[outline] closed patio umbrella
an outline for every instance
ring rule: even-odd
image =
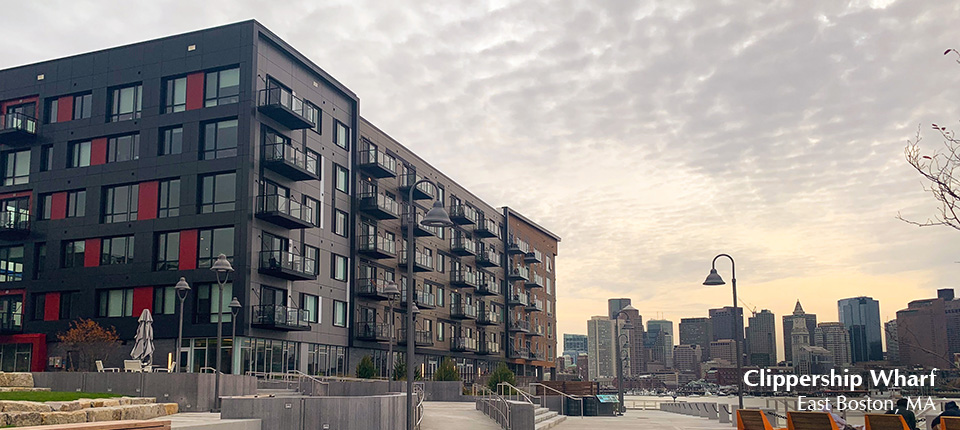
[[[131,354],[131,358],[152,363],[153,353],[154,353],[153,332],[152,324],[153,320],[150,311],[144,308],[138,320],[139,324],[135,338],[135,344]]]

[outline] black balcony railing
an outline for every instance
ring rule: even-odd
[[[449,217],[455,224],[462,225],[472,225],[477,223],[478,215],[476,209],[464,204],[455,204],[450,206]]]
[[[400,215],[400,205],[393,199],[381,193],[373,192],[364,193],[359,196],[359,210],[373,217],[381,220],[390,219],[397,219]]]
[[[30,214],[26,212],[11,210],[0,212],[0,238],[12,238],[29,234],[31,226],[30,221]]]
[[[314,120],[317,116],[314,108],[285,88],[279,87],[265,88],[258,91],[258,110],[291,130],[309,128],[315,127]]]
[[[418,289],[414,291],[414,300],[418,307],[431,309],[436,307],[436,297],[434,293],[423,291]],[[400,301],[402,305],[405,305],[407,301],[406,289],[404,287],[401,291]]]
[[[509,331],[522,332],[526,333],[530,331],[530,325],[529,321],[524,320],[520,319],[512,319],[512,317],[508,327]]]
[[[369,341],[388,341],[390,338],[390,329],[389,324],[384,324],[361,321],[356,323],[355,324],[355,335],[357,339]]]
[[[264,166],[295,181],[312,180],[319,178],[319,160],[315,153],[306,152],[287,143],[264,143],[262,158]]]
[[[543,259],[542,254],[539,250],[535,249],[531,251],[524,254],[524,261],[527,263],[541,263]]]
[[[477,309],[475,305],[469,305],[462,303],[452,303],[450,309],[450,314],[451,318],[460,319],[477,319]]]
[[[509,306],[527,306],[527,298],[526,294],[513,293],[507,296],[507,302]]]
[[[463,337],[451,337],[451,343],[450,347],[451,351],[462,352],[470,352],[477,351],[478,347],[478,343],[477,339],[473,338]]]
[[[524,266],[516,266],[508,270],[508,279],[512,281],[526,281],[529,277],[529,269]]]
[[[389,282],[385,280],[377,278],[359,278],[357,282],[357,295],[370,299],[379,300],[385,300],[390,298],[383,292]]]
[[[484,310],[486,311],[479,312],[476,323],[479,325],[497,325],[502,323],[502,317],[500,312],[489,310]]]
[[[396,242],[387,238],[377,235],[363,235],[359,237],[358,252],[373,259],[393,258],[397,256]]]
[[[416,346],[429,346],[433,345],[433,334],[431,331],[421,330],[416,330],[414,334]],[[397,331],[398,335],[397,339],[398,343],[403,345],[407,344],[407,332],[405,328],[402,328]]]
[[[484,247],[476,256],[475,261],[478,266],[487,267],[495,267],[500,265],[500,257],[498,253],[491,247]]]
[[[429,183],[420,183],[414,191],[413,195],[415,200],[426,200],[433,199],[435,194],[435,187]],[[408,195],[410,188],[422,178],[414,173],[408,173],[400,176],[400,183],[399,187],[400,191],[404,193],[404,195]]]
[[[529,277],[525,282],[525,286],[529,288],[542,288],[544,285],[544,277],[536,273],[532,273]]]
[[[439,228],[437,227],[432,227],[424,226],[421,222],[423,218],[424,214],[418,211],[416,213],[416,218],[414,224],[414,234],[416,237],[437,236]],[[409,225],[410,217],[409,205],[404,210],[401,225],[401,229],[405,232]]]
[[[280,194],[269,194],[257,196],[257,208],[256,217],[288,229],[295,229],[312,228],[319,225],[319,217],[312,207],[304,205],[296,200]]]
[[[543,301],[539,299],[532,299],[528,298],[527,300],[526,309],[532,311],[542,311],[543,309]]]
[[[265,274],[289,280],[315,280],[318,274],[318,268],[316,260],[299,255],[286,251],[276,251],[266,250],[260,252],[259,272]]]
[[[384,153],[376,149],[369,149],[359,152],[358,167],[371,176],[378,178],[389,178],[396,177],[397,173],[397,162],[395,158]]]
[[[257,327],[284,330],[310,330],[309,311],[285,306],[269,304],[270,305],[258,305],[253,307],[253,318],[252,325]]]
[[[488,275],[484,281],[478,283],[475,290],[476,294],[481,295],[497,295],[501,294],[500,283],[492,275]]]
[[[418,250],[415,251],[414,270],[416,272],[420,272],[433,271],[433,261],[432,257]],[[408,258],[406,249],[401,249],[401,250],[398,256],[398,265],[401,266],[406,267]]]
[[[512,348],[509,352],[508,357],[514,359],[529,359],[529,348]]]
[[[464,256],[472,256],[477,254],[477,247],[476,242],[460,234],[455,234],[451,239],[451,252],[457,255]]]
[[[494,238],[499,236],[499,229],[497,223],[493,220],[484,218],[483,220],[479,222],[474,232],[476,236],[486,238]]]
[[[491,355],[495,355],[500,353],[500,344],[497,342],[488,341],[484,341],[479,344],[478,354]]]
[[[454,270],[450,272],[450,281],[451,285],[462,287],[469,287],[473,288],[477,287],[477,276],[476,272],[460,269],[458,270]]]
[[[2,115],[0,123],[0,143],[9,144],[24,144],[29,143],[35,139],[37,132],[37,120],[31,116],[21,113],[14,112]]]

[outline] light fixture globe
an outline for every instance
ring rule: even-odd
[[[392,297],[399,295],[401,293],[396,282],[390,281],[385,286],[382,291],[383,294],[387,296]]]
[[[235,272],[232,266],[224,254],[221,253],[211,267],[210,270],[220,273],[224,273]]]
[[[448,214],[439,200],[435,200],[431,209],[426,214],[421,222],[422,225],[429,227],[450,227],[455,224],[450,219]]]
[[[233,297],[229,305],[230,310],[235,313],[240,310],[242,306],[239,301],[236,297]]]
[[[709,274],[703,283],[703,285],[708,286],[712,286],[725,285],[724,281],[718,273],[716,269],[711,269]]]
[[[421,312],[418,306],[414,303],[415,304],[412,304],[410,308],[410,313],[411,311],[413,315],[417,315]]]
[[[191,290],[191,288],[188,283],[185,279],[185,277],[181,277],[177,284],[175,285],[175,289],[178,293],[181,292],[187,292]]]

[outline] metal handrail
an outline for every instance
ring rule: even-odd
[[[572,395],[565,393],[541,383],[531,383],[527,386],[534,387],[538,386],[544,388],[544,395],[541,396],[541,406],[545,405],[546,390],[550,390],[563,396],[568,399],[575,400],[579,400],[581,404],[580,410],[582,419],[584,416],[584,398],[577,396]],[[566,408],[563,408],[564,412],[566,411]]]
[[[424,385],[421,381],[420,383],[414,383],[414,393],[417,397],[416,412],[416,421],[415,428],[419,429],[422,420],[424,415],[424,411],[425,389]]]
[[[484,402],[494,401],[503,405],[503,408],[495,408],[502,420],[498,420],[493,417],[492,418],[500,423],[502,428],[506,430],[510,430],[510,422],[509,415],[510,409],[504,397],[485,386],[474,384],[474,393],[476,396],[476,387],[480,387],[480,392]]]
[[[505,386],[513,390],[513,392],[509,395],[513,395],[515,391],[517,401],[519,401],[521,395],[525,399],[527,403],[534,404],[533,397],[530,393],[528,393],[513,385],[507,382],[501,382],[497,384],[499,390],[502,392],[502,387]]]

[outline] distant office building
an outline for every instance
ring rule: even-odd
[[[647,332],[644,339],[644,347],[647,351],[646,354],[648,357],[647,366],[649,370],[651,364],[662,366],[662,369],[669,369],[673,368],[673,325],[672,321],[664,320],[648,320],[647,325]]]
[[[805,313],[798,299],[794,311],[791,315],[784,315],[782,318],[782,325],[783,329],[782,333],[784,342],[784,360],[787,362],[793,362],[792,350],[793,351],[791,335],[793,331],[793,325],[794,321],[798,316],[804,319],[807,332],[810,334],[814,333],[817,325],[817,318],[816,314]]]
[[[823,348],[831,352],[834,357],[834,363],[839,366],[845,366],[850,365],[852,361],[849,332],[843,324],[838,322],[826,322],[819,323],[814,335],[814,344]]]
[[[811,334],[807,329],[805,323],[806,319],[801,315],[798,316],[794,316],[794,321],[792,327],[792,331],[790,335],[791,341],[792,355],[794,358],[794,366],[795,370],[799,369],[799,364],[797,360],[797,354],[805,347],[811,346]]]
[[[709,345],[713,340],[712,327],[710,319],[705,317],[698,317],[696,318],[684,318],[680,320],[679,329],[679,343],[683,345],[698,345],[701,349],[704,361],[709,358]]]
[[[851,336],[852,362],[875,361],[883,360],[881,325],[879,307],[879,302],[869,297],[856,297],[838,300],[839,319],[847,328]]]
[[[898,347],[900,362],[906,365],[918,365],[928,367],[950,368],[951,362],[948,347],[945,302],[942,298],[914,300],[908,304],[908,308],[897,312]]]
[[[723,339],[711,342],[710,349],[710,360],[721,360],[732,364],[736,364],[737,353],[734,340],[730,339]]]
[[[580,354],[588,354],[588,340],[586,335],[572,334],[563,334],[563,355],[568,356],[572,359],[570,364],[575,365]]]
[[[765,309],[760,312],[755,314],[749,318],[749,324],[746,331],[746,345],[747,357],[749,365],[766,367],[777,364],[777,351],[775,333],[776,320],[774,314],[768,310]]]
[[[616,319],[616,314],[621,310],[632,303],[630,298],[612,298],[608,299],[608,303],[609,319]]]
[[[743,308],[739,307],[734,308],[729,306],[721,308],[709,310],[709,315],[712,327],[712,340],[731,339],[743,339],[744,322],[743,317]],[[736,322],[739,335],[734,337],[734,322]]]
[[[589,375],[589,364],[590,360],[586,354],[582,354],[577,357],[576,362],[576,373],[579,380],[585,381],[590,380]]]
[[[588,340],[588,353],[589,358],[588,373],[588,380],[594,380],[601,378],[612,378],[616,376],[615,365],[615,332],[614,321],[605,316],[593,316],[587,323],[588,332],[587,336]]]
[[[644,329],[642,317],[637,309],[624,311],[621,320],[621,334],[626,334],[626,342],[627,348],[622,352],[626,358],[625,372],[625,376],[631,376],[638,375],[645,370],[645,355],[643,351]],[[629,322],[630,329],[623,329],[625,322]]]
[[[804,346],[795,349],[795,364],[794,369],[797,374],[807,375],[812,374],[824,374],[835,368],[833,353],[824,348],[816,346]]]
[[[674,367],[679,371],[693,373],[699,376],[700,372],[700,364],[703,360],[702,354],[702,350],[699,345],[685,345],[681,344],[674,347],[673,353],[674,357]]]
[[[937,296],[945,301],[946,324],[946,328],[948,343],[948,349],[951,354],[960,354],[960,300],[955,295],[953,289],[940,289]]]
[[[897,321],[896,319],[888,321],[884,325],[884,332],[887,348],[885,360],[898,365],[900,361],[899,352],[899,341],[897,333]]]

